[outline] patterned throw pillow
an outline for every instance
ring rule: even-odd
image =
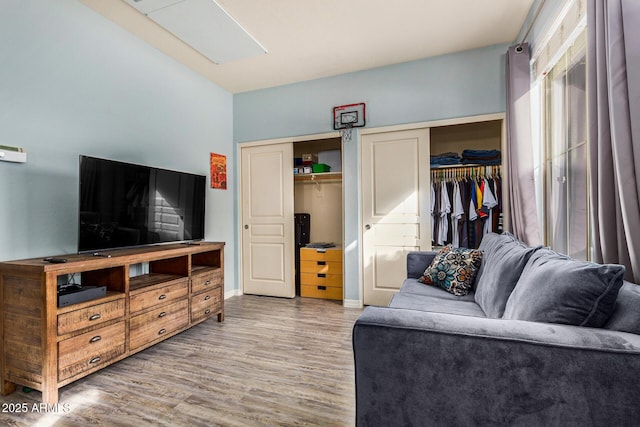
[[[457,296],[463,296],[468,294],[472,288],[472,285],[482,261],[482,252],[476,249],[454,248],[449,245],[440,250],[429,267],[425,271],[423,276],[417,280],[421,282],[430,285],[438,286],[451,293]]]

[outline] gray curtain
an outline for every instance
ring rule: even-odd
[[[507,227],[514,235],[524,242],[530,245],[540,245],[540,240],[535,193],[531,132],[530,97],[530,49],[527,43],[508,48],[506,63],[506,93],[507,97],[506,114],[506,138],[507,142],[506,153],[506,172],[508,179],[508,190],[507,195],[509,220]]]
[[[592,235],[595,261],[600,262],[624,264],[627,270],[625,278],[640,284],[640,71],[640,0],[588,0],[588,36],[587,67],[590,174],[590,188],[592,220]]]

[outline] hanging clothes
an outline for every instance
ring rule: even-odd
[[[441,202],[440,191],[441,187],[440,182],[434,180],[432,186],[435,194],[434,198],[435,202],[434,205],[433,224],[432,245],[438,245],[440,222],[440,206]]]
[[[460,234],[460,238],[459,247],[465,248],[469,247],[468,231],[469,209],[469,205],[464,202],[470,199],[470,192],[468,184],[468,179],[463,178],[457,182],[460,189],[460,196],[461,202],[463,209],[463,214],[459,221]]]
[[[437,240],[438,245],[444,245],[447,243],[447,239],[449,231],[449,215],[451,211],[451,205],[447,189],[446,182],[443,181],[441,184],[441,195],[440,216],[439,231],[438,242]]]
[[[454,248],[460,247],[461,224],[462,218],[464,214],[464,209],[461,197],[460,187],[459,182],[453,182],[453,206],[451,214],[452,232],[452,236],[451,243]]]
[[[477,248],[480,244],[484,235],[490,232],[502,233],[502,208],[500,166],[466,166],[433,168],[431,172],[431,217],[432,245],[439,246],[450,244],[455,247],[472,248]]]
[[[500,234],[503,232],[502,203],[502,192],[501,177],[494,177],[493,181],[494,183],[494,192],[497,201],[497,205],[493,209],[493,218],[492,231]]]
[[[434,187],[434,182],[430,187],[430,196],[431,212],[430,210],[431,216],[431,232],[432,240],[434,235],[435,237],[436,222],[434,214],[435,210],[436,200],[435,201],[436,193]]]
[[[485,178],[483,181],[483,205],[488,213],[488,216],[484,224],[483,235],[487,233],[492,232],[493,221],[492,220],[493,208],[497,205],[497,201],[493,193],[492,188],[493,186],[489,184],[488,180]]]

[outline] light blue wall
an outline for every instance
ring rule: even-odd
[[[498,45],[485,48],[420,60],[295,84],[237,94],[234,97],[234,141],[243,142],[332,132],[332,111],[334,106],[366,101],[367,113],[367,128],[493,113],[505,111],[505,92],[504,63],[507,45]],[[358,209],[360,197],[359,172],[359,139],[354,134],[354,140],[344,144],[343,160],[345,172],[343,176],[345,201],[345,298],[349,300],[360,300],[359,245],[360,215]]]
[[[0,100],[0,144],[24,147],[28,152],[27,164],[0,163],[0,223],[3,227],[0,242],[0,260],[70,253],[76,251],[77,221],[78,154],[85,154],[204,174],[208,174],[208,154],[212,151],[228,155],[229,191],[207,190],[207,239],[227,241],[227,290],[239,287],[235,280],[236,228],[237,175],[235,169],[236,142],[331,132],[332,107],[353,102],[367,102],[367,128],[504,111],[504,62],[505,44],[280,87],[232,95],[139,40],[75,0],[0,0]],[[346,239],[358,247],[359,151],[358,138],[345,147],[345,191]],[[356,255],[347,259],[347,280],[359,283]],[[358,284],[347,288],[347,299],[360,299]]]
[[[233,156],[233,96],[229,93],[158,51],[75,0],[0,0],[0,144],[24,147],[28,153],[27,164],[0,163],[0,261],[76,252],[77,228],[78,156],[84,154],[208,175],[208,156],[211,151]],[[207,189],[207,206],[206,239],[227,242],[226,289],[235,288],[233,257],[235,250],[232,207],[235,188],[232,180],[228,191]],[[230,158],[228,173],[232,175],[234,163]]]
[[[321,133],[332,131],[332,107],[350,103],[367,102],[367,128],[497,112],[503,112],[505,108],[504,58],[507,48],[506,44],[484,48],[430,58],[295,84],[237,94],[234,97],[234,141],[239,142]]]

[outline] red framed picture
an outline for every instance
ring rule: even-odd
[[[224,155],[214,153],[210,153],[210,172],[211,188],[220,189],[227,189],[226,159],[226,156]]]

